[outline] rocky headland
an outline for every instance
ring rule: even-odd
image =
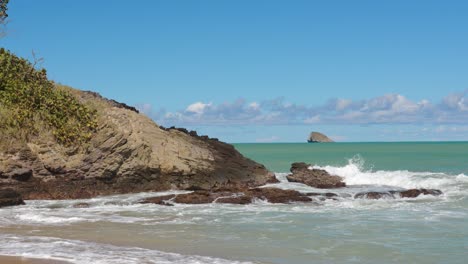
[[[81,149],[74,147],[66,147],[49,138],[26,142],[13,142],[6,148],[0,148],[0,188],[12,188],[21,194],[24,199],[69,199],[88,198],[100,195],[148,191],[159,191],[172,189],[189,190],[208,190],[218,188],[244,188],[257,186],[276,181],[275,177],[264,166],[242,156],[233,146],[205,136],[198,136],[196,132],[183,129],[160,127],[150,119],[127,106],[103,98],[95,93],[75,91],[80,101],[99,106],[97,130],[86,145]]]
[[[5,192],[8,197],[12,196],[11,190],[21,195],[23,199],[72,199],[87,198],[103,195],[149,191],[176,190],[208,190],[220,188],[247,188],[259,186],[276,181],[274,175],[263,166],[241,155],[233,146],[207,136],[199,136],[196,132],[174,127],[166,128],[160,126],[133,107],[105,98],[94,92],[87,92],[56,84],[49,80],[44,69],[37,69],[29,62],[2,48],[0,52],[0,191]]]

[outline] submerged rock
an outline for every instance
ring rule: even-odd
[[[361,192],[361,193],[357,193],[354,197],[356,199],[393,199],[395,198],[392,192]]]
[[[442,191],[435,189],[408,189],[410,190],[400,191],[377,192],[364,192],[358,193],[353,197],[356,199],[394,199],[398,197],[403,198],[415,198],[422,194],[427,195],[429,195],[438,196],[442,194]]]
[[[287,176],[286,177],[289,182],[295,182],[302,183],[315,188],[323,188],[325,189],[346,187],[346,183],[342,182],[342,177],[331,175],[324,170],[316,169],[308,169],[312,165],[302,162],[297,162],[292,164],[290,171],[293,173]]]
[[[160,205],[173,206],[173,204],[169,202],[177,196],[173,194],[169,195],[168,195],[153,197],[143,200],[139,202],[143,204],[149,203],[158,204]]]
[[[0,207],[12,206],[19,205],[23,205],[25,204],[20,194],[14,190],[9,188],[7,189],[1,189],[0,192]]]
[[[90,204],[88,203],[84,203],[84,202],[82,203],[78,203],[73,205],[73,208],[89,208],[90,206]]]
[[[429,195],[438,196],[442,194],[442,191],[435,189],[410,189],[405,191],[399,192],[400,197],[405,198],[413,198],[417,197],[422,194],[425,195]]]
[[[282,203],[286,204],[296,202],[310,202],[313,200],[305,194],[299,192],[294,190],[286,190],[275,188],[255,188],[253,189],[246,189],[242,190],[238,189],[226,190],[227,189],[208,191],[202,190],[184,194],[174,195],[169,198],[176,203],[187,204],[225,203],[230,204],[250,204],[256,199],[265,200],[271,203]],[[150,203],[168,205],[164,203],[164,198],[160,197],[151,197],[140,202],[143,203]],[[170,197],[167,196],[166,199]]]

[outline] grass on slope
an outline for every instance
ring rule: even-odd
[[[67,146],[75,146],[88,141],[97,127],[97,115],[95,110],[81,102],[68,89],[57,86],[52,82],[48,80],[44,69],[36,70],[31,63],[24,59],[16,56],[7,50],[0,48],[0,141],[11,139],[27,141],[42,134],[50,133],[58,143]]]

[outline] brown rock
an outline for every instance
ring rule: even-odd
[[[271,203],[284,203],[286,204],[296,202],[309,202],[313,201],[307,195],[294,190],[284,190],[276,188],[265,188],[245,189],[241,191],[237,188],[230,190],[225,189],[212,191],[212,192],[203,190],[201,191],[195,191],[191,193],[176,195],[174,199],[173,195],[165,197],[154,197],[143,200],[142,203],[152,203],[159,204],[166,199],[173,199],[174,203],[191,204],[222,203],[235,204],[247,204],[251,203],[253,199],[257,198],[258,199],[266,200]]]
[[[334,142],[333,140],[329,138],[325,135],[319,132],[311,132],[309,136],[308,141],[310,143],[325,143]]]
[[[443,193],[439,190],[435,189],[410,189],[405,191],[399,192],[399,193],[402,198],[413,198],[417,197],[422,194],[426,195],[430,195],[437,196],[441,195]]]
[[[176,197],[176,195],[172,194],[170,195],[160,196],[148,198],[143,200],[139,202],[143,204],[150,203],[162,205],[168,206],[172,206],[174,205],[168,202],[168,201]]]
[[[414,198],[422,194],[426,195],[430,195],[437,196],[441,195],[443,193],[439,190],[435,189],[408,189],[410,190],[400,191],[377,192],[366,192],[358,193],[353,197],[356,199],[396,199],[395,195],[399,195],[402,198]]]
[[[307,195],[294,190],[286,190],[275,188],[256,188],[246,192],[254,198],[264,199],[271,203],[281,203],[304,202],[311,202],[312,200],[311,198],[307,197]]]
[[[19,205],[23,205],[25,204],[20,194],[12,189],[8,189],[0,189],[0,207],[11,206]]]
[[[353,197],[356,199],[393,199],[395,198],[393,194],[390,192],[360,192],[362,193],[358,193]]]
[[[342,182],[342,177],[331,175],[324,170],[316,169],[309,169],[310,165],[302,162],[297,163],[292,163],[291,170],[292,174],[287,176],[288,181],[302,183],[315,188],[322,188],[326,189],[346,187],[346,183]]]
[[[88,203],[78,203],[76,204],[75,205],[74,203],[73,208],[89,208],[90,206],[90,204]]]
[[[215,200],[215,203],[236,204],[240,204],[242,205],[249,204],[252,202],[252,198],[251,196],[241,195],[243,196],[227,197],[222,197]]]
[[[200,204],[211,203],[216,199],[215,195],[211,193],[208,191],[196,191],[192,193],[177,195],[175,199],[174,198],[174,202],[178,203],[187,204]]]
[[[6,174],[6,176],[8,176],[13,179],[17,181],[28,181],[32,176],[32,171],[31,169],[21,168],[17,168],[19,169],[14,169]]]

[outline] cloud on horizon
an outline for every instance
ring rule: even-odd
[[[243,125],[308,125],[312,124],[329,125],[361,125],[384,124],[429,124],[442,125],[452,124],[459,125],[468,124],[468,89],[462,92],[448,94],[439,102],[431,102],[427,100],[413,101],[400,94],[390,94],[368,99],[355,101],[350,99],[338,98],[331,99],[319,106],[312,106],[302,105],[286,102],[284,98],[278,98],[261,102],[250,102],[245,99],[240,98],[232,102],[217,104],[210,102],[195,102],[180,110],[173,112],[162,110],[154,112],[150,104],[142,104],[137,108],[161,124],[166,125],[185,126],[189,125],[208,126]]]

